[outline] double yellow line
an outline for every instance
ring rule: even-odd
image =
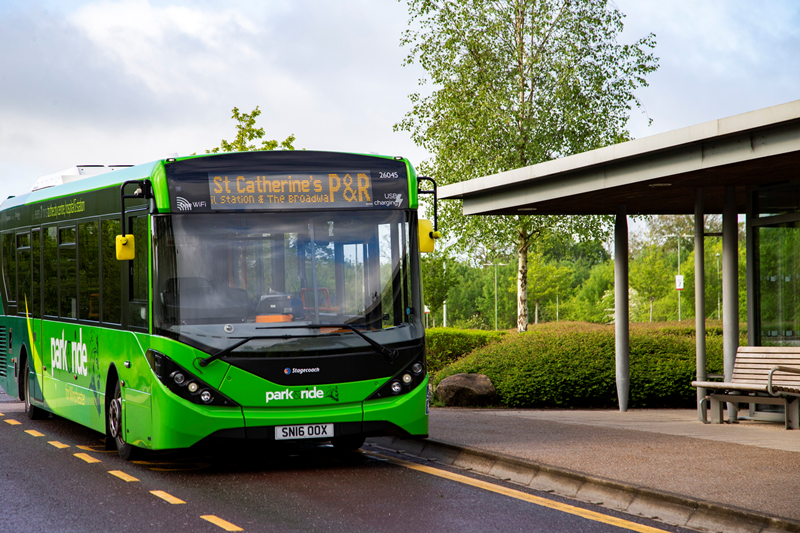
[[[579,516],[586,519],[641,533],[667,533],[666,530],[659,529],[582,508],[533,495],[520,491],[444,470],[423,465],[371,452],[363,452],[368,455],[374,456],[400,466],[485,490],[569,514]]]

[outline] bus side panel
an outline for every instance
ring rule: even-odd
[[[128,387],[122,389],[122,394],[124,405],[123,411],[125,418],[124,422],[125,440],[131,444],[144,448],[152,448],[152,424],[151,401],[151,394]]]
[[[428,430],[427,395],[429,378],[426,377],[425,381],[408,394],[395,397],[364,401],[364,422],[375,421],[387,421],[396,425],[414,436],[428,436]]]
[[[218,431],[229,429],[243,428],[244,424],[241,408],[221,407],[198,405],[182,399],[174,395],[159,382],[155,382],[155,388],[152,398],[152,449],[161,449],[184,448],[194,445],[202,439]]]
[[[42,354],[44,390],[44,399],[49,409],[58,415],[96,430],[105,434],[105,396],[109,371],[112,366],[116,368],[121,379],[134,391],[139,391],[140,395],[132,394],[131,402],[136,412],[138,407],[144,409],[143,418],[139,423],[138,412],[130,417],[135,426],[142,428],[150,425],[149,398],[152,386],[149,378],[151,373],[144,356],[143,350],[134,333],[120,330],[64,322],[44,321],[42,328]],[[124,386],[123,400],[127,400],[127,390]],[[132,364],[129,370],[125,365],[126,360]],[[137,376],[138,371],[144,373],[142,377]]]

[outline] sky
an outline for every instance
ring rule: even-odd
[[[402,66],[408,51],[400,46],[401,33],[409,26],[405,1],[385,0],[0,0],[0,198],[25,193],[39,176],[81,164],[139,164],[172,154],[187,155],[218,146],[221,139],[234,138],[233,106],[246,113],[260,106],[258,125],[266,129],[266,138],[281,140],[294,133],[297,148],[403,155],[418,163],[429,156],[404,133],[392,129],[412,107],[408,95],[419,90],[418,80],[425,74],[417,65]],[[800,99],[800,3],[793,0],[761,2],[741,0],[612,0],[626,16],[621,42],[629,44],[651,32],[656,35],[659,70],[648,77],[649,86],[636,92],[643,108],[634,110],[628,128],[637,138]]]

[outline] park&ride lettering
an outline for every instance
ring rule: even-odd
[[[295,398],[294,393],[297,391],[286,389],[282,391],[270,391],[266,392],[266,402],[282,400],[294,400]],[[325,393],[322,389],[318,389],[316,386],[311,389],[300,390],[300,399],[321,399],[325,397]]]
[[[79,339],[76,341],[67,341],[65,337],[65,332],[63,329],[61,338],[50,338],[51,356],[51,365],[52,369],[56,369],[77,375],[88,376],[88,350],[87,346],[83,341],[82,327],[79,331]]]

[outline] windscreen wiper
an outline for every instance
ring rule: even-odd
[[[313,324],[305,327],[316,329],[323,328],[341,328],[348,329],[360,337],[373,347],[381,355],[386,358],[392,363],[398,355],[397,350],[388,348],[366,335],[351,324]]]
[[[269,327],[270,330],[279,329],[296,329],[303,328],[310,329],[333,328],[341,328],[350,330],[364,340],[371,346],[382,356],[392,363],[398,355],[397,350],[391,349],[372,339],[350,324],[308,324],[305,325]],[[253,336],[247,337],[236,343],[198,362],[201,367],[205,367],[215,360],[227,355],[237,348],[253,340],[262,339],[290,338],[295,337],[307,337],[307,335],[284,335],[280,336]]]

